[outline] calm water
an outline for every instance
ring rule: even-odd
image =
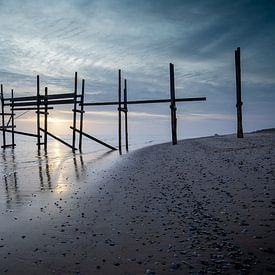
[[[48,148],[47,153],[42,149],[39,153],[36,146],[36,138],[17,135],[15,137],[16,148],[12,149],[0,150],[0,210],[3,211],[22,208],[35,198],[46,195],[53,196],[59,192],[73,192],[77,186],[81,185],[85,180],[90,179],[90,173],[100,175],[100,171],[107,168],[119,158],[118,151],[113,152],[90,140],[83,138],[83,153],[76,152],[74,155],[71,149],[54,140],[49,138]],[[169,109],[162,115],[149,115],[146,113],[129,112],[129,137],[130,151],[153,144],[167,142],[171,141]],[[117,113],[113,112],[101,112],[99,113],[86,113],[87,118],[85,120],[84,131],[116,147],[118,143],[117,138]],[[70,128],[71,122],[71,113],[60,111],[57,115],[50,113],[48,130],[71,144],[72,137]],[[178,139],[210,135],[215,133],[215,127],[210,126],[213,121],[208,121],[209,125],[203,132],[196,121],[182,121],[179,117],[178,130]],[[16,130],[20,130],[35,133],[35,129],[36,125],[34,117],[27,114],[21,117],[16,122]],[[7,134],[8,143],[11,135]],[[2,145],[2,135],[0,135],[0,142]]]

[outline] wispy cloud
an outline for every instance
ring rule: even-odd
[[[259,106],[268,98],[274,101],[275,80],[274,73],[275,56],[272,46],[275,41],[275,9],[272,1],[223,1],[218,0],[200,1],[182,0],[160,1],[146,0],[135,1],[131,0],[62,0],[58,1],[26,0],[1,0],[0,8],[0,81],[4,83],[7,92],[14,87],[17,94],[35,94],[35,74],[41,74],[42,87],[48,85],[50,93],[73,91],[73,72],[78,71],[80,76],[86,79],[87,101],[96,101],[117,98],[117,68],[123,69],[123,76],[129,79],[129,98],[160,98],[169,96],[169,85],[168,62],[174,62],[176,66],[176,86],[178,96],[191,96],[204,95],[209,98],[204,107],[195,111],[208,113],[214,111],[223,114],[225,109],[229,117],[234,110],[234,62],[233,49],[240,45],[242,49],[242,61],[244,92],[248,89],[251,95],[257,95]],[[268,115],[275,113],[266,107],[261,109]],[[221,120],[229,118],[221,115]]]

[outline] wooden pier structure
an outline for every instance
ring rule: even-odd
[[[4,97],[4,89],[1,83],[1,123],[0,130],[2,131],[3,141],[2,148],[15,147],[15,134],[24,135],[36,138],[38,150],[42,147],[47,150],[48,143],[48,136],[60,142],[74,151],[78,150],[82,151],[82,143],[83,136],[96,142],[106,147],[111,150],[117,150],[117,147],[109,144],[87,133],[83,130],[84,126],[84,120],[85,108],[95,106],[105,106],[112,105],[117,106],[118,116],[118,148],[120,155],[122,152],[122,113],[124,115],[125,148],[127,152],[129,148],[128,135],[128,105],[143,104],[147,104],[170,103],[171,117],[171,123],[172,145],[177,144],[177,128],[176,103],[181,102],[205,101],[207,97],[176,98],[175,80],[174,71],[174,64],[169,63],[170,89],[170,98],[164,99],[134,100],[128,101],[127,79],[122,79],[122,71],[118,70],[118,101],[96,102],[85,102],[85,80],[82,78],[81,87],[81,93],[78,93],[78,75],[76,71],[74,81],[74,90],[72,93],[50,94],[47,87],[44,87],[44,93],[42,93],[40,85],[40,79],[39,74],[36,79],[36,96],[31,96],[15,97],[12,89],[10,97]],[[54,134],[48,131],[48,118],[50,110],[53,110],[56,105],[72,105],[72,126],[69,127],[72,131],[72,143],[70,144]],[[36,133],[31,133],[20,131],[16,131],[15,121],[16,117],[15,113],[20,111],[35,111],[36,115]],[[7,143],[7,133],[11,133],[11,143]],[[44,123],[43,128],[41,125],[41,116],[44,116]],[[78,134],[79,145],[76,144],[76,134]],[[9,112],[5,112],[5,108],[9,108]]]

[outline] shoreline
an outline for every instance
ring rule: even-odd
[[[11,213],[1,214],[1,220],[11,223],[5,231],[0,231],[0,241],[1,273],[14,274],[41,274],[45,273],[68,274],[194,274],[201,272],[230,274],[243,273],[266,273],[275,271],[274,248],[275,239],[274,210],[275,203],[274,174],[274,162],[275,132],[248,133],[243,140],[237,140],[234,135],[228,135],[181,140],[176,147],[168,143],[147,146],[124,155],[110,167],[101,171],[98,177],[88,164],[84,173],[85,177],[76,184],[71,185],[71,193],[60,192],[50,201],[45,200],[33,202],[26,214],[18,215],[16,221]]]

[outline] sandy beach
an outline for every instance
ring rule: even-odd
[[[246,134],[244,139],[236,139],[235,135],[205,137],[180,141],[178,145],[162,144],[143,148],[116,158],[108,168],[96,170],[92,163],[85,163],[85,169],[80,169],[77,182],[68,174],[63,177],[67,188],[53,189],[37,194],[33,192],[26,197],[24,207],[9,208],[1,201],[0,224],[0,273],[15,274],[205,274],[270,274],[275,272],[275,131],[266,131],[256,133]],[[59,165],[58,171],[69,171],[63,167],[69,164],[65,163]],[[61,179],[51,176],[54,184]],[[3,176],[0,184],[4,184]]]

